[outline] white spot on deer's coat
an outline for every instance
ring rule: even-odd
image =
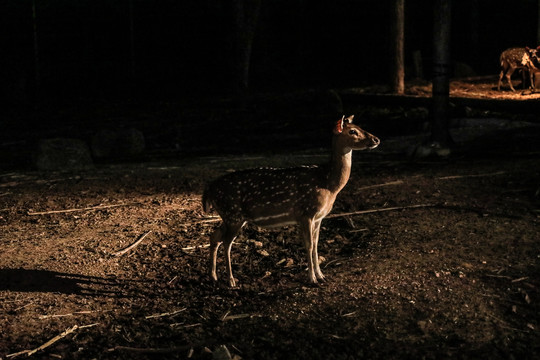
[[[523,53],[522,60],[521,58],[521,63],[522,65],[526,65],[529,61],[529,57],[527,53]]]

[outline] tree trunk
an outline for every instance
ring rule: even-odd
[[[540,0],[538,0],[537,11],[538,11],[537,16],[537,46],[540,45]]]
[[[450,57],[450,32],[451,10],[451,0],[434,0],[434,48],[433,83],[432,93],[433,101],[432,122],[431,137],[432,143],[442,147],[448,147],[451,142],[448,125],[449,121],[449,79]]]
[[[256,26],[260,10],[261,0],[233,0],[235,23],[235,54],[234,87],[236,92],[244,93],[248,90],[249,84],[249,74],[251,57],[253,40],[255,35]]]
[[[34,74],[35,100],[37,101],[39,97],[41,82],[40,62],[38,40],[37,15],[36,4],[36,0],[32,0],[32,9],[33,31],[33,39],[34,61]]]
[[[394,12],[393,25],[392,30],[393,32],[392,37],[393,39],[394,53],[393,74],[392,85],[394,93],[403,94],[405,89],[404,80],[404,4],[405,0],[394,0],[393,8]]]
[[[468,38],[469,42],[469,50],[468,50],[470,58],[476,60],[480,58],[480,50],[479,52],[480,44],[479,26],[480,22],[480,7],[479,0],[469,0],[469,34]],[[473,65],[479,65],[478,63]]]
[[[135,18],[134,5],[133,0],[129,0],[129,32],[130,54],[130,73],[132,81],[134,81],[136,74],[136,66],[135,45],[135,23],[134,16]]]

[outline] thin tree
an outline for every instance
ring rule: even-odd
[[[246,92],[249,86],[249,74],[253,42],[255,35],[256,27],[260,11],[261,4],[261,0],[233,0],[233,8],[235,20],[235,53],[234,86],[236,91],[242,93]]]
[[[130,54],[130,74],[133,81],[135,79],[136,71],[136,67],[135,46],[135,23],[134,16],[135,18],[134,5],[133,0],[129,0],[129,32]]]
[[[469,34],[468,35],[469,49],[470,59],[478,59],[480,52],[479,53],[480,43],[479,23],[481,13],[480,12],[480,7],[479,0],[469,0],[468,5]]]
[[[404,4],[405,0],[394,0],[393,8],[394,12],[392,31],[394,59],[393,66],[392,86],[395,93],[399,94],[403,94],[405,89],[404,78],[404,24],[405,20],[404,11]]]
[[[434,41],[432,93],[433,101],[432,116],[431,137],[432,143],[442,147],[448,147],[452,141],[449,132],[449,80],[450,58],[450,34],[451,12],[451,0],[434,0]]]
[[[537,46],[540,45],[540,0],[538,0],[537,11]]]
[[[41,81],[40,62],[39,51],[38,34],[37,17],[36,0],[32,0],[32,11],[33,33],[33,39],[34,61],[34,73],[35,99],[38,100],[40,91]]]

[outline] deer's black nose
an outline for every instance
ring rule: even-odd
[[[373,149],[377,147],[380,143],[380,139],[374,136],[371,137],[371,138],[373,145],[369,147],[369,149]]]

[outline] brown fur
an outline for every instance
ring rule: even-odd
[[[276,227],[292,224],[298,224],[308,253],[309,279],[312,283],[325,279],[319,267],[317,246],[321,221],[331,210],[337,195],[346,184],[350,175],[352,150],[374,149],[380,143],[379,139],[353,124],[352,117],[338,121],[334,130],[331,161],[325,166],[310,166],[281,169],[255,169],[236,172],[218,178],[207,186],[203,195],[203,207],[206,212],[212,206],[219,214],[224,222],[211,237],[210,252],[210,271],[212,279],[217,280],[216,267],[217,250],[221,244],[225,242],[230,285],[234,287],[236,283],[232,273],[230,254],[232,243],[244,225],[249,222],[261,227]]]

